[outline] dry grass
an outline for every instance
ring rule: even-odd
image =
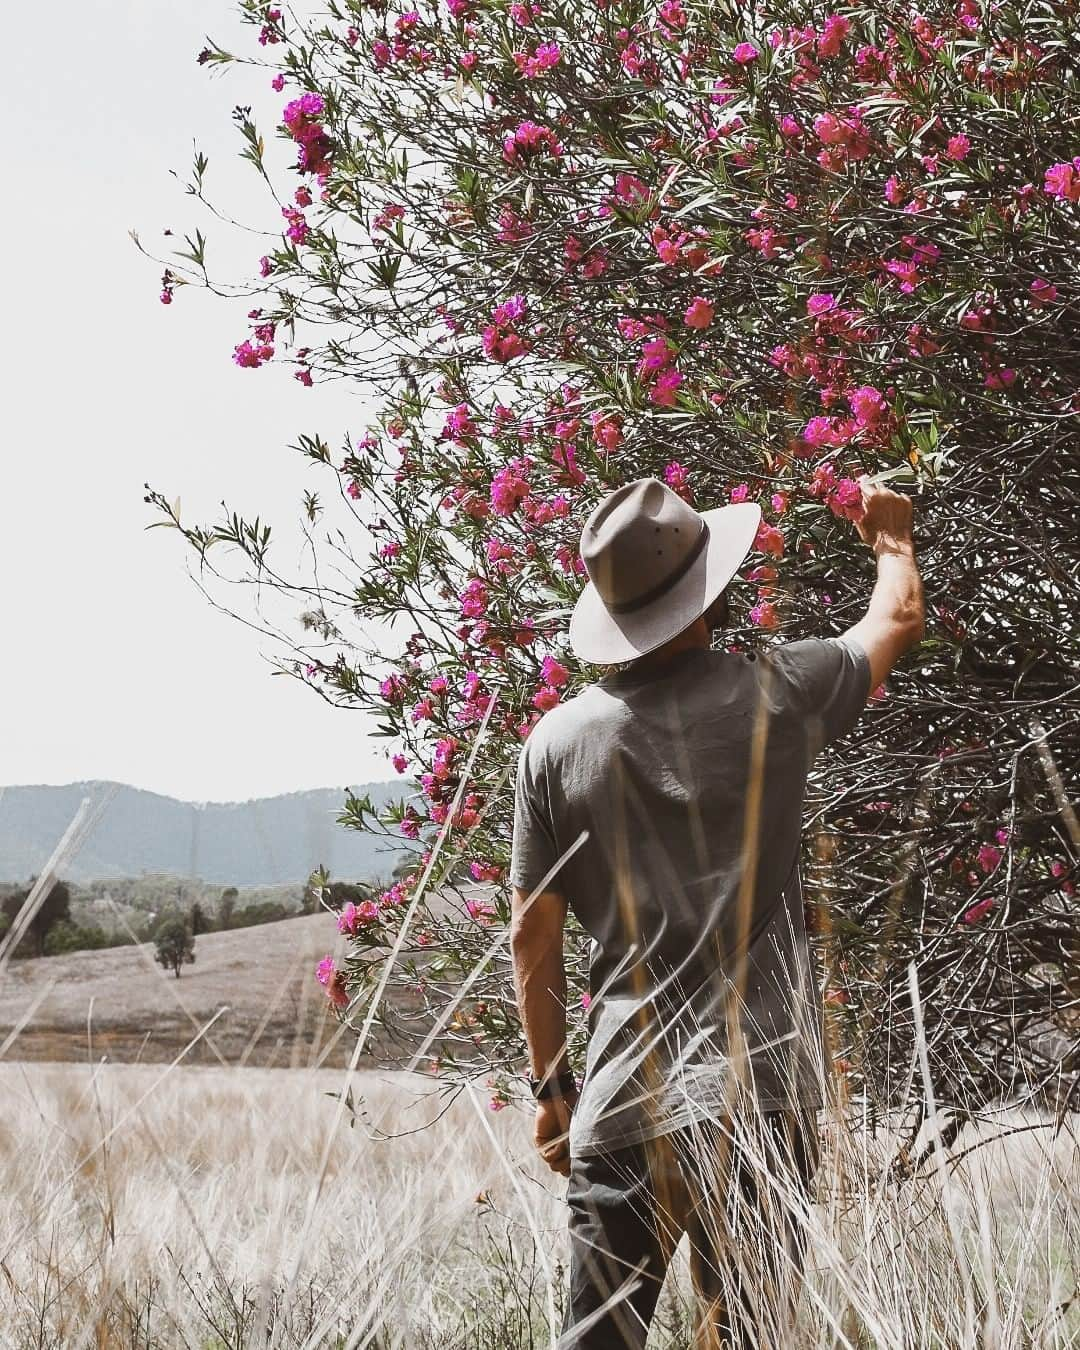
[[[385,1350],[514,1350],[554,1344],[547,1319],[561,1314],[565,1272],[565,1184],[534,1157],[525,1110],[488,1111],[483,1095],[438,1096],[431,1080],[375,1070],[352,1077],[355,1117],[340,1102],[343,1073],[231,1068],[0,1063],[0,1345],[21,1347],[381,1347]],[[792,1346],[1080,1346],[1077,1307],[1057,1312],[1076,1293],[1080,1247],[1080,1147],[1070,1129],[1021,1131],[968,1155],[948,1189],[954,1208],[951,1226],[937,1179],[881,1178],[887,1140],[833,1125],[827,1128],[814,1217],[809,1288]],[[686,1248],[679,1252],[648,1346],[669,1350],[688,1345]],[[969,1131],[950,1149],[954,1158],[976,1139]],[[987,1133],[1031,1123],[1012,1116]],[[969,1305],[978,1330],[964,1327]]]

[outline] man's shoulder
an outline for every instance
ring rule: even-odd
[[[531,754],[555,751],[580,737],[586,727],[595,727],[597,718],[602,716],[604,705],[610,701],[597,683],[585,686],[577,693],[544,712],[529,732],[523,746],[531,747]]]

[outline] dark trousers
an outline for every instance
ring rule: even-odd
[[[704,1122],[606,1153],[572,1157],[569,1186],[570,1294],[558,1350],[642,1350],[668,1266],[684,1230],[689,1233],[691,1274],[697,1302],[693,1350],[779,1349],[793,1317],[803,1269],[805,1230],[786,1195],[800,1196],[805,1205],[820,1157],[816,1121],[793,1111],[759,1112],[755,1124]]]

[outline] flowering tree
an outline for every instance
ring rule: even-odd
[[[246,575],[312,599],[294,650],[282,666],[336,702],[371,712],[408,787],[388,811],[349,797],[341,821],[415,840],[418,865],[379,897],[340,910],[351,955],[318,975],[352,1024],[392,1021],[385,989],[420,989],[426,1018],[399,1028],[414,1063],[433,1015],[454,1009],[439,1067],[452,1074],[487,1074],[503,1104],[522,1056],[504,944],[514,760],[534,721],[599,673],[574,661],[564,635],[584,571],[575,547],[583,520],[600,496],[626,480],[653,473],[698,507],[752,498],[765,508],[754,551],[732,593],[731,649],[844,629],[864,610],[874,564],[853,530],[861,471],[910,488],[930,611],[927,637],[873,700],[857,734],[823,758],[811,784],[808,914],[823,949],[838,1071],[882,1103],[895,1099],[912,1059],[907,963],[916,962],[937,1090],[956,1107],[995,1100],[1057,1073],[1044,1032],[1070,1039],[1064,1066],[1076,1081],[1080,985],[1074,880],[1080,838],[1070,800],[1080,745],[1077,715],[1077,415],[1080,409],[1080,163],[1075,6],[1063,1],[824,5],[784,0],[761,10],[690,0],[437,0],[401,13],[382,0],[330,0],[316,19],[246,0],[240,10],[257,37],[242,56],[210,44],[199,62],[265,68],[261,110],[235,110],[243,157],[268,190],[267,245],[234,285],[211,273],[201,231],[165,263],[163,303],[193,284],[252,303],[232,358],[259,380],[290,373],[312,389],[341,378],[378,392],[381,411],[337,448],[313,432],[297,448],[322,468],[350,525],[322,539],[349,576],[344,588],[275,572],[267,527],[231,512],[217,525],[184,525],[162,492],[147,495],[211,570],[226,545]],[[436,913],[427,897],[463,878],[490,885],[490,898]],[[396,639],[357,647],[339,622],[354,615],[387,626]],[[295,153],[286,171],[272,167],[262,127],[272,125]],[[571,986],[580,994],[586,948],[572,925]],[[309,493],[304,512],[313,540],[330,504]],[[188,190],[208,207],[205,157],[197,157]]]

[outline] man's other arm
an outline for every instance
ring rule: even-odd
[[[541,892],[526,909],[529,892],[514,885],[510,938],[516,996],[528,1050],[532,1077],[542,1078],[552,1066],[555,1074],[570,1067],[566,1052],[566,1008],[567,986],[564,958],[564,927],[568,906],[562,894],[553,890]]]
[[[871,673],[870,689],[874,690],[884,681],[899,658],[922,639],[925,629],[925,609],[922,582],[915,556],[912,527],[913,511],[911,498],[876,485],[865,475],[858,480],[863,493],[864,515],[855,523],[860,536],[874,552],[877,560],[877,578],[865,616],[845,633],[860,644],[868,656]]]

